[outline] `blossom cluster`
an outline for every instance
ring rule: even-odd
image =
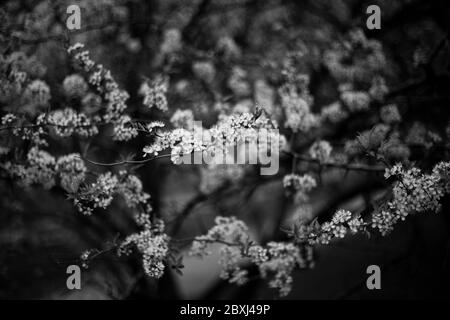
[[[180,30],[173,28],[171,29],[166,29],[163,35],[163,40],[161,46],[161,52],[165,54],[169,54],[178,51],[182,48],[182,39],[181,41],[182,36],[180,32]]]
[[[164,233],[164,224],[161,220],[157,220],[154,224],[150,224],[142,231],[128,236],[120,245],[118,251],[119,255],[130,253],[130,247],[135,246],[142,256],[142,262],[144,270],[147,276],[155,278],[161,278],[164,273],[165,267],[165,261],[169,252],[169,245],[170,237]]]
[[[164,76],[158,76],[153,80],[144,82],[141,86],[139,92],[144,98],[143,103],[145,107],[151,108],[155,107],[156,108],[163,112],[168,111],[168,104],[166,94],[168,89],[169,83],[169,79]]]
[[[37,147],[32,147],[29,151],[26,158],[27,162],[26,164],[13,164],[9,162],[6,163],[6,168],[12,176],[16,176],[23,185],[28,186],[35,184],[40,184],[46,189],[52,188],[55,184],[55,159],[52,155],[45,151],[41,150]]]
[[[334,43],[332,47],[324,53],[323,60],[324,64],[336,79],[345,82],[353,82],[355,81],[368,82],[372,79],[374,74],[377,74],[386,67],[386,58],[383,50],[382,45],[379,41],[367,38],[361,29],[356,29],[349,33],[348,38],[338,43]],[[348,62],[349,60],[353,62],[350,65]]]
[[[123,196],[127,205],[131,208],[139,205],[140,204],[146,204],[150,197],[151,196],[143,191],[143,185],[141,180],[137,176],[133,175],[127,175],[121,182],[118,186],[117,192]]]
[[[332,104],[322,107],[320,117],[321,115],[321,121],[327,121],[331,123],[338,123],[348,118],[349,114],[361,112],[369,111],[372,102],[375,101],[382,103],[388,91],[388,89],[382,77],[376,77],[372,80],[372,84],[368,91],[360,90],[353,90],[353,83],[347,83],[340,85],[339,89],[340,93],[340,100],[332,103]],[[394,104],[384,106],[380,110],[380,117],[383,122],[387,124],[391,124],[398,123],[401,119],[397,106]]]
[[[36,121],[36,125],[31,125],[27,126],[26,120],[15,115],[16,114],[8,113],[3,116],[1,122],[4,127],[2,128],[11,128],[12,136],[18,137],[22,140],[31,142],[31,145],[38,146],[47,146],[48,144],[45,136],[46,132],[42,126],[45,122],[45,114],[41,114],[37,117]]]
[[[87,116],[83,113],[78,113],[71,108],[66,108],[64,109],[60,109],[50,112],[46,118],[45,118],[43,123],[50,125],[53,129],[56,134],[61,137],[68,137],[76,134],[82,137],[89,137],[97,134],[98,130],[97,126],[93,123],[92,119]]]
[[[24,91],[24,101],[26,105],[26,110],[32,112],[37,109],[42,110],[49,105],[49,102],[51,98],[50,89],[48,85],[44,81],[40,80],[34,80],[28,84]]]
[[[311,112],[312,97],[310,96],[308,88],[309,80],[308,76],[304,75],[300,78],[295,78],[297,83],[288,82],[279,89],[279,93],[281,100],[281,104],[284,111],[286,119],[285,126],[295,132],[307,132],[312,129],[318,127],[320,124],[320,116],[316,115]]]
[[[249,241],[248,228],[244,222],[233,217],[223,217],[219,216],[215,218],[215,226],[209,230],[207,234],[195,238],[191,249],[190,254],[195,256],[202,257],[211,253],[207,249],[209,243],[216,242],[221,242],[239,245],[248,245]]]
[[[194,127],[194,116],[192,110],[187,109],[183,110],[177,109],[172,116],[170,120],[170,121],[175,128],[182,128],[188,130],[192,130]]]
[[[355,234],[361,231],[365,231],[367,223],[365,223],[360,215],[353,215],[349,210],[340,209],[335,212],[331,220],[323,223],[324,224],[318,224],[316,220],[311,224],[307,225],[300,223],[294,229],[294,236],[296,240],[302,243],[305,242],[311,245],[318,244],[328,244],[335,239],[341,239],[350,234]]]
[[[385,207],[374,213],[372,219],[372,227],[377,229],[383,234],[389,233],[397,222],[403,220],[409,215],[422,212],[437,212],[441,209],[440,201],[443,196],[449,192],[449,184],[448,180],[450,165],[448,162],[440,162],[435,166],[430,174],[424,174],[419,168],[404,169],[402,165],[398,164],[386,170],[385,178],[395,177],[398,181],[394,183],[392,194],[392,198]]]
[[[113,134],[113,139],[117,140],[118,141],[128,141],[137,136],[138,134],[135,124],[132,120],[130,116],[126,115],[121,115],[114,121]]]
[[[286,242],[269,242],[267,245],[267,260],[262,262],[258,266],[263,278],[271,277],[268,283],[269,287],[276,289],[279,291],[280,296],[287,296],[292,289],[293,280],[292,273],[296,268],[309,268],[313,266],[313,254],[311,246],[306,246],[302,249],[292,243]]]
[[[55,170],[57,171],[60,177],[60,181],[61,187],[65,189],[68,193],[75,193],[79,188],[82,182],[85,180],[87,169],[84,163],[79,154],[73,153],[60,157],[56,162]]]
[[[322,224],[320,232],[315,239],[310,241],[310,242],[314,243],[327,244],[333,239],[338,238],[344,238],[349,232],[354,234],[362,230],[365,226],[364,222],[360,216],[353,216],[351,212],[347,210],[340,209],[335,213],[330,221]]]
[[[174,164],[181,164],[185,160],[190,163],[192,154],[201,155],[208,158],[207,165],[200,169],[201,179],[200,190],[205,193],[212,192],[228,181],[237,181],[244,175],[244,166],[236,166],[222,165],[226,163],[235,164],[234,154],[241,149],[247,150],[251,153],[248,158],[253,159],[261,158],[260,153],[267,153],[269,145],[279,146],[271,149],[271,153],[284,149],[286,144],[285,138],[275,130],[270,130],[277,125],[263,115],[258,116],[254,113],[235,113],[228,115],[224,114],[220,115],[217,124],[208,129],[194,125],[192,112],[181,110],[175,112],[171,120],[176,128],[170,131],[159,131],[151,145],[146,146],[143,150],[145,155],[156,155],[167,149],[171,149],[171,159]],[[247,160],[239,158],[238,152],[238,163],[243,163]]]
[[[231,89],[235,96],[240,97],[245,97],[249,95],[251,91],[250,85],[247,80],[247,72],[239,66],[235,66],[231,71],[230,77],[228,79],[227,84],[230,89]]]
[[[141,206],[151,211],[151,208],[148,204],[148,202],[150,195],[143,191],[143,186],[141,181],[137,176],[129,174],[125,171],[121,171],[117,174],[113,174],[112,172],[107,172],[99,175],[95,181],[82,187],[73,197],[73,201],[79,212],[89,216],[97,208],[106,209],[112,202],[116,195],[120,195],[124,198],[125,202],[129,207],[134,208]]]
[[[405,138],[405,142],[409,145],[414,146],[418,146],[427,149],[431,148],[442,141],[442,137],[441,137],[435,132],[429,129],[423,122],[415,121],[409,129],[407,134]]]
[[[66,95],[71,98],[80,98],[84,97],[88,90],[88,85],[85,80],[81,75],[77,74],[73,74],[73,75],[68,76],[64,79],[63,84],[63,88]]]
[[[301,176],[296,174],[287,174],[283,179],[283,184],[284,188],[288,190],[291,193],[295,194],[295,198],[296,202],[304,202],[308,200],[307,193],[317,186],[316,180],[309,174],[305,174]]]
[[[323,62],[335,79],[341,83],[339,87],[340,95],[340,102],[336,102],[324,108],[323,115],[326,119],[333,123],[339,122],[347,117],[347,111],[351,113],[368,111],[372,101],[383,102],[388,90],[384,79],[382,73],[387,63],[383,48],[379,41],[372,39],[368,39],[361,29],[356,29],[351,31],[345,39],[334,43],[323,55]]]
[[[335,102],[331,104],[326,106],[324,106],[321,110],[321,117],[322,121],[328,121],[332,123],[338,123],[344,120],[348,117],[348,112],[343,108],[341,103],[339,102]]]
[[[293,243],[277,242],[269,242],[266,247],[260,246],[251,241],[248,232],[248,228],[245,223],[233,217],[217,217],[215,221],[215,226],[210,229],[206,235],[196,237],[192,245],[191,254],[197,256],[202,257],[210,253],[207,247],[212,243],[217,243],[223,245],[220,249],[220,258],[219,263],[222,267],[220,276],[230,282],[240,285],[248,282],[248,270],[242,269],[246,261],[253,263],[258,267],[260,274],[263,278],[269,278],[269,286],[278,290],[281,296],[285,296],[291,291],[293,279],[292,272],[297,268],[307,268],[313,266],[313,256],[311,246],[298,246]]]
[[[203,151],[204,149],[202,139],[197,138],[192,131],[181,128],[178,128],[171,131],[160,132],[153,143],[153,144],[144,147],[143,151],[145,156],[150,155],[157,155],[161,152],[167,149],[171,148],[171,160],[176,164],[181,164],[181,156],[190,154],[193,152]]]
[[[368,91],[371,97],[374,101],[380,102],[384,101],[385,97],[389,91],[388,87],[387,87],[385,79],[381,76],[375,76],[372,80],[371,85]]]
[[[215,77],[216,71],[214,66],[211,62],[207,61],[199,61],[194,63],[193,62],[192,68],[193,72],[198,78],[202,80],[206,83],[212,83]]]
[[[111,123],[114,127],[113,134],[113,139],[120,141],[127,141],[137,136],[137,131],[132,122],[130,117],[123,114],[127,107],[126,103],[129,97],[128,93],[120,88],[119,85],[112,76],[110,71],[105,68],[100,64],[97,64],[90,58],[89,51],[85,50],[83,44],[78,43],[68,48],[68,52],[79,65],[88,75],[88,81],[102,97],[106,106],[102,116],[102,120],[107,123]],[[79,77],[75,76],[76,78],[72,77],[66,80],[66,92],[70,91],[80,93],[85,87]]]
[[[321,141],[317,141],[312,144],[309,150],[309,155],[310,155],[312,159],[317,159],[320,163],[324,163],[330,160],[332,148],[329,142],[324,140],[319,140]]]
[[[309,223],[305,223],[304,220],[300,220],[293,226],[292,231],[288,231],[288,234],[294,238],[295,242],[300,244],[315,245],[319,244],[326,245],[336,239],[341,239],[350,234],[355,234],[362,231],[366,231],[367,225],[359,214],[354,215],[350,211],[342,209],[337,210],[329,221],[319,224],[316,219]]]
[[[30,149],[27,154],[25,164],[7,162],[3,165],[5,170],[7,170],[11,176],[16,177],[22,185],[29,186],[36,184],[42,185],[44,188],[49,189],[55,186],[58,178],[60,186],[69,193],[76,192],[83,181],[84,181],[87,170],[79,154],[69,154],[56,158],[46,151],[42,150],[35,146]]]
[[[50,91],[46,83],[41,80],[37,82],[31,79],[38,79],[43,77],[46,72],[46,67],[41,64],[34,55],[28,56],[24,53],[20,51],[13,51],[8,54],[3,54],[0,58],[0,103],[13,104],[17,101],[21,103],[30,103],[32,93],[37,93],[38,101],[43,101],[46,103],[50,98]],[[19,108],[20,112],[30,112],[35,114],[36,110],[20,105]],[[27,95],[25,96],[24,92],[27,87]]]
[[[436,212],[440,210],[440,201],[444,195],[450,193],[450,183],[448,178],[450,174],[450,164],[447,162],[440,162],[435,166],[430,174],[424,174],[418,168],[404,169],[402,165],[398,164],[386,170],[385,177],[387,178],[394,177],[398,180],[394,184],[392,192],[392,199],[378,209],[372,214],[370,222],[365,222],[360,215],[353,215],[350,211],[341,209],[334,214],[331,220],[319,225],[316,220],[309,224],[305,224],[301,222],[295,225],[292,234],[298,243],[307,243],[311,245],[318,244],[328,244],[334,239],[344,238],[348,234],[354,234],[361,231],[367,231],[368,224],[373,228],[379,230],[382,235],[386,235],[393,230],[395,224],[410,215],[422,212]]]
[[[351,112],[365,111],[369,109],[370,101],[371,101],[370,97],[367,92],[359,91],[344,91],[341,95],[341,99]]]
[[[222,115],[217,124],[209,129],[203,129],[201,135],[197,134],[196,130],[189,130],[182,128],[177,128],[171,131],[160,132],[151,145],[147,146],[143,149],[145,155],[156,155],[165,150],[171,148],[172,161],[177,164],[181,163],[181,159],[183,155],[189,155],[194,152],[206,152],[218,154],[219,153],[226,154],[229,147],[234,147],[241,143],[251,140],[255,141],[261,137],[256,129],[270,128],[275,124],[267,120],[255,119],[255,115],[250,113],[241,113],[243,114]],[[190,124],[191,117],[189,112],[177,112],[172,119],[175,125],[180,121],[186,125]],[[279,143],[282,138],[280,135],[267,130],[266,141],[259,140],[259,143],[266,143],[267,140]]]
[[[409,147],[399,139],[398,133],[392,130],[391,126],[384,123],[381,123],[374,126],[372,129],[361,132],[356,139],[347,141],[344,148],[347,154],[352,157],[364,155],[368,153],[377,154],[387,160],[394,162],[403,161],[408,159],[410,155]]]
[[[79,212],[86,215],[92,215],[94,208],[101,208],[106,209],[111,203],[117,186],[119,182],[118,177],[109,172],[99,175],[96,181],[84,187],[79,191],[77,195],[73,200],[74,204]]]

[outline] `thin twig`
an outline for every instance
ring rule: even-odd
[[[146,159],[140,160],[125,160],[117,162],[110,163],[106,163],[98,162],[82,157],[79,157],[83,160],[94,165],[101,166],[117,166],[131,164],[142,164],[150,162],[157,159],[169,157],[172,155],[170,154],[163,154],[165,155],[160,155]]]

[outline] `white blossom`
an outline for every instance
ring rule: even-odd
[[[66,77],[63,82],[63,88],[66,95],[71,98],[73,97],[77,98],[81,98],[87,93],[88,87],[88,86],[86,82],[82,76],[78,74],[73,74],[71,75]]]
[[[65,189],[68,193],[73,193],[77,191],[80,185],[85,179],[86,174],[87,170],[84,163],[79,154],[73,153],[58,158],[56,165],[56,171],[60,179],[61,187]]]
[[[414,167],[410,169],[404,169],[402,164],[397,164],[385,172],[385,178],[396,177],[397,181],[394,184],[392,192],[392,199],[387,203],[387,207],[374,213],[372,220],[372,227],[378,229],[382,234],[386,234],[392,231],[393,227],[398,221],[403,220],[410,215],[422,212],[438,212],[441,207],[440,200],[445,194],[449,192],[448,178],[449,168],[450,165],[446,162],[441,162],[435,166],[430,174],[423,174],[420,169]]]
[[[309,150],[309,154],[311,158],[316,159],[320,162],[323,163],[329,161],[332,149],[331,145],[328,141],[320,140],[322,141],[317,141],[311,146]]]
[[[368,110],[370,102],[370,97],[366,92],[358,91],[346,91],[341,94],[341,99],[351,112],[365,111]]]
[[[156,108],[164,112],[168,110],[168,104],[166,95],[168,88],[168,78],[163,76],[159,76],[153,80],[144,82],[141,86],[139,92],[144,98],[143,103],[145,107],[152,108]]]
[[[78,113],[74,110],[70,108],[66,108],[64,109],[59,109],[51,112],[45,120],[44,120],[46,124],[51,125],[55,133],[59,136],[64,137],[68,137],[74,134],[84,137],[89,137],[98,134],[98,129],[91,119],[83,113]]]

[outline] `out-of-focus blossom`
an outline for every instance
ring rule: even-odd
[[[316,159],[320,162],[326,162],[330,160],[330,156],[331,154],[332,148],[329,142],[323,140],[315,142],[309,149],[309,154],[311,158]]]
[[[86,82],[83,77],[78,74],[74,74],[69,76],[64,79],[63,84],[64,91],[67,96],[71,98],[83,98],[86,93],[88,89],[88,86]]]

